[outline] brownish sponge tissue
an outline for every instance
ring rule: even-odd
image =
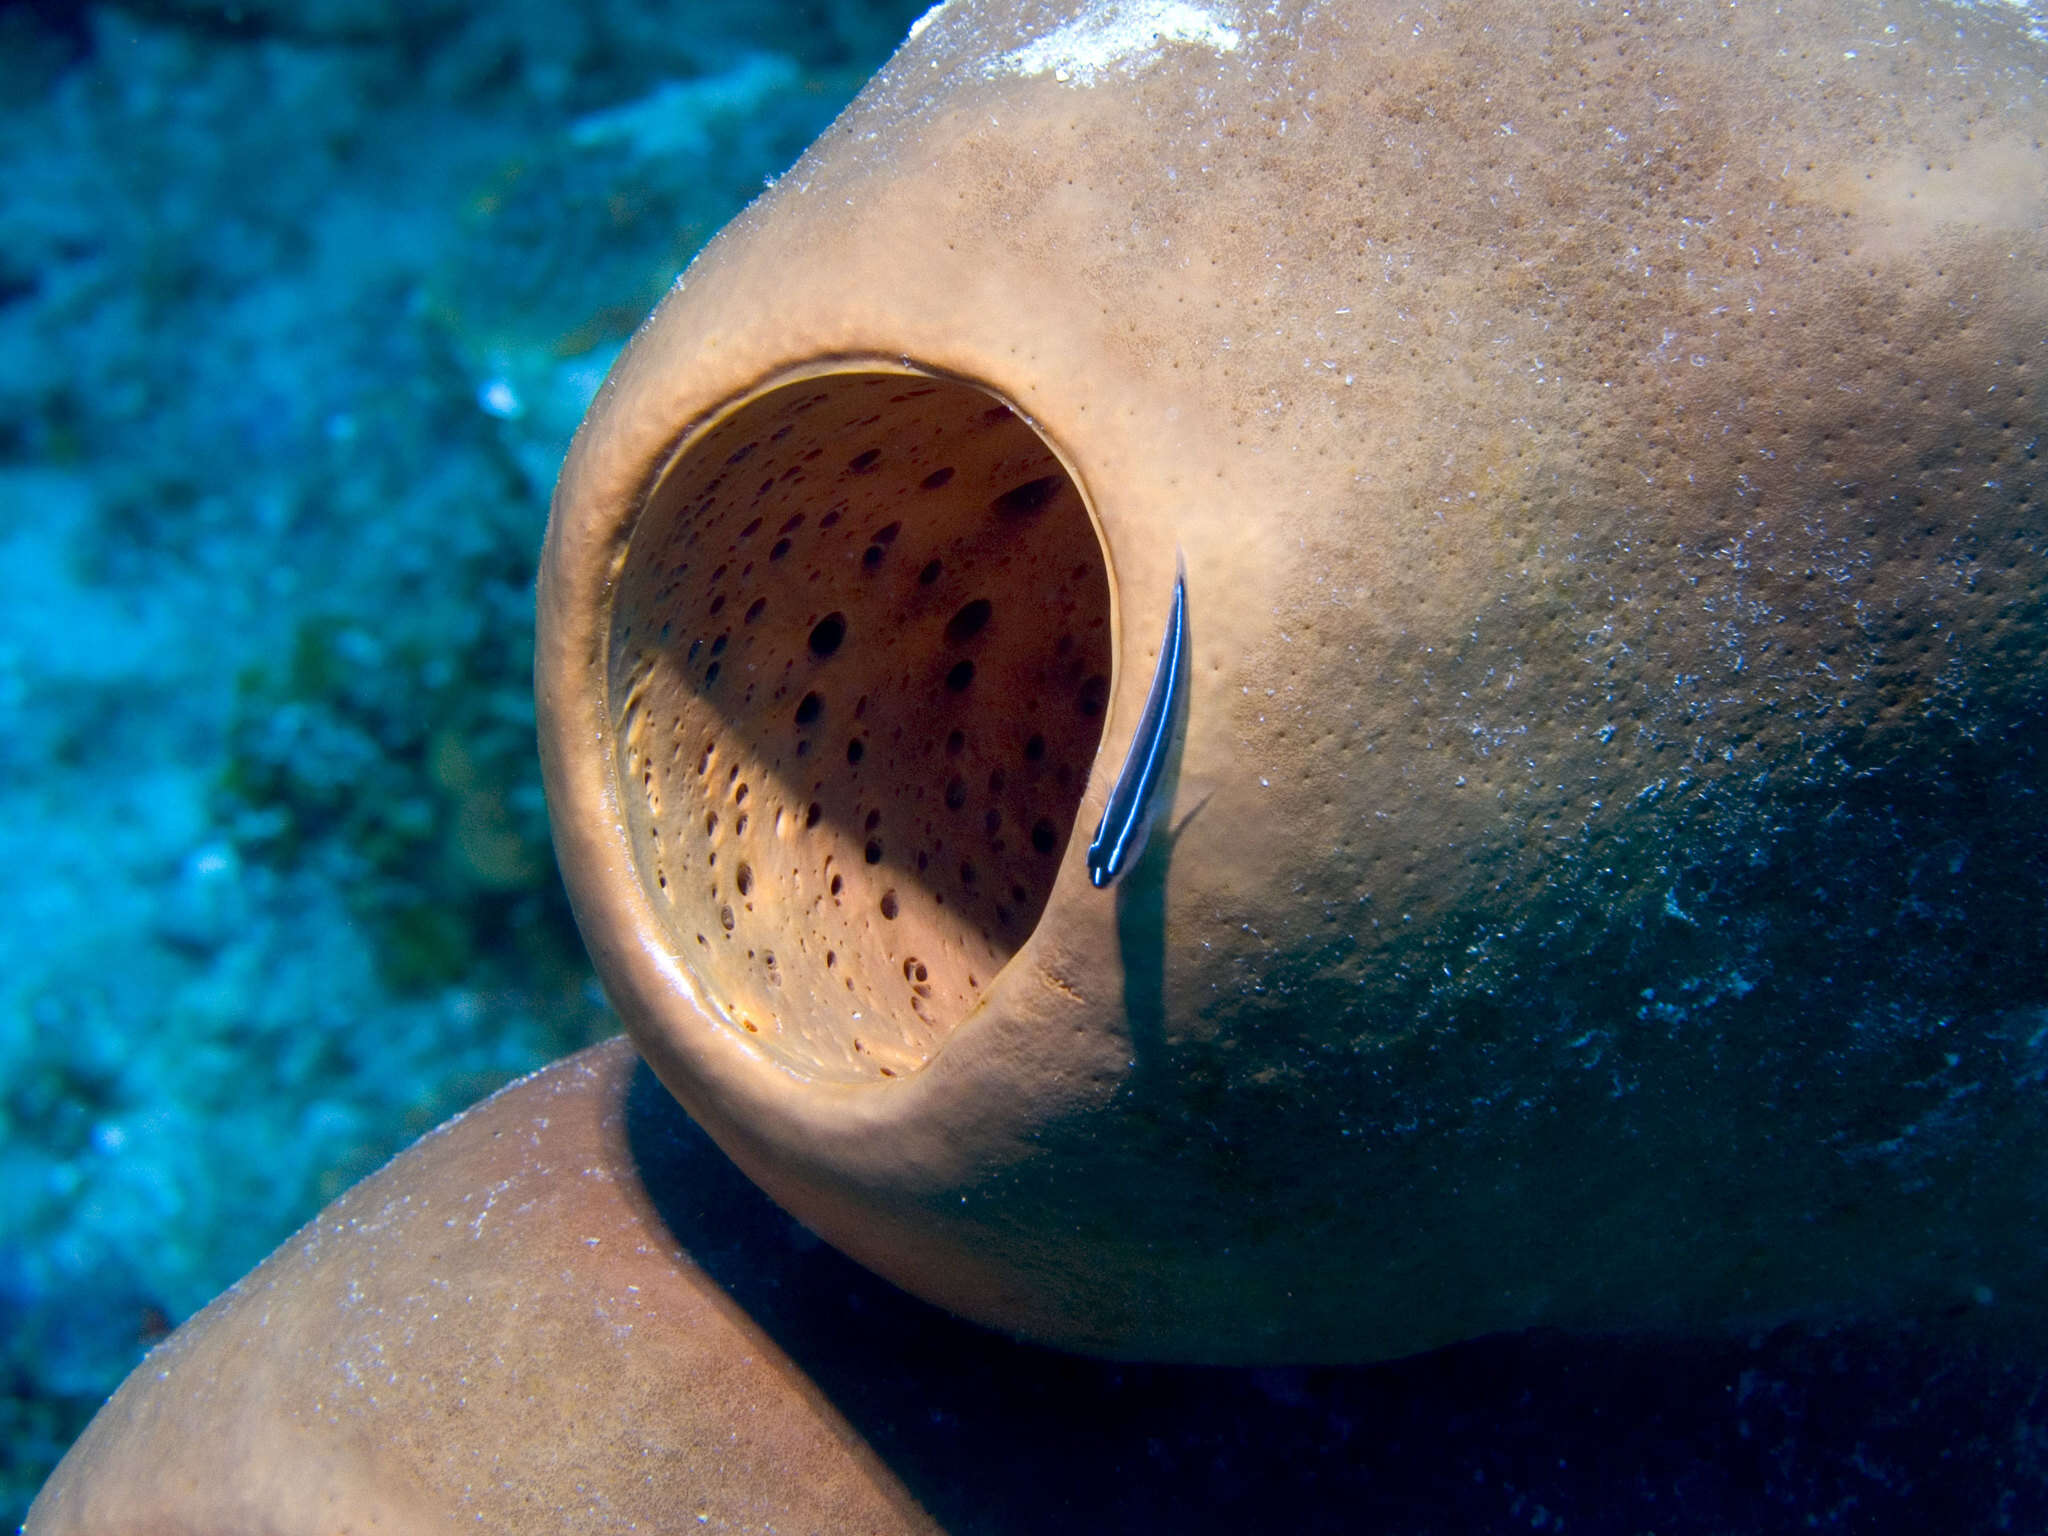
[[[1109,681],[1108,587],[1096,536],[1073,482],[1043,441],[1000,399],[962,382],[904,374],[834,373],[775,388],[733,410],[672,464],[634,529],[613,617],[609,684],[636,866],[706,997],[793,1069],[824,1080],[876,1079],[921,1067],[1037,923],[1072,830],[1101,731]]]

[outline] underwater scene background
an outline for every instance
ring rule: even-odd
[[[531,579],[550,488],[572,430],[623,340],[698,246],[803,149],[901,38],[925,0],[463,5],[455,0],[144,0],[101,6],[0,0],[0,456],[0,1351],[0,1525],[10,1526],[89,1415],[150,1347],[345,1188],[465,1103],[612,1029],[555,879],[533,751]],[[1259,1528],[1426,1531],[2035,1530],[2048,1520],[2048,1372],[1905,1328],[1708,1341],[1497,1339],[1372,1369],[1211,1371],[1099,1366],[988,1343],[991,1376],[1010,1370],[1034,1414],[1075,1400],[1097,1452],[1073,1471],[1112,1529]],[[934,1403],[925,1439],[964,1459],[1010,1457],[996,1391],[970,1415]],[[1022,1502],[978,1517],[988,1529],[1040,1529],[1062,1510]],[[918,1414],[915,1349],[884,1396],[906,1424]],[[805,1268],[821,1285],[864,1285],[828,1254]],[[878,1295],[876,1315],[912,1331],[918,1304]]]

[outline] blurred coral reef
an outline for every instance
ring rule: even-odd
[[[693,252],[819,132],[923,9],[915,0],[470,5],[443,0],[154,0],[85,8],[39,0],[0,11],[0,515],[0,1176],[0,1526],[12,1527],[55,1458],[147,1346],[238,1276],[329,1198],[449,1112],[611,1027],[554,876],[532,745],[530,580],[552,480],[571,431],[622,340]]]

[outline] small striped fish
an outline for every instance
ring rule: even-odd
[[[1087,855],[1088,873],[1095,888],[1106,888],[1136,861],[1146,842],[1154,810],[1154,800],[1172,736],[1174,723],[1186,686],[1187,627],[1184,560],[1177,549],[1175,582],[1170,612],[1144,711]]]

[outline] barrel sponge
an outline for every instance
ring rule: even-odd
[[[769,1192],[866,1264],[965,1314],[1083,1349],[1195,1359],[1380,1357],[1519,1325],[1702,1327],[2009,1297],[2026,1268],[2044,1146],[2030,1082],[2048,958],[2048,797],[2040,794],[2048,561],[2039,467],[2048,294],[2042,45],[2015,17],[1833,0],[1766,15],[1747,9],[1327,5],[1031,8],[959,1],[937,8],[837,127],[693,266],[624,355],[564,467],[541,574],[541,738],[560,855],[585,934],[620,1012],[661,1077]],[[1140,719],[1181,550],[1187,567],[1188,694],[1149,855],[1108,894],[1089,886],[1084,852]]]
[[[344,1196],[149,1357],[91,1424],[32,1507],[27,1528],[38,1536],[139,1532],[524,1531],[772,1527],[919,1534],[937,1527],[770,1331],[733,1302],[725,1286],[774,1284],[757,1266],[790,1262],[800,1233],[729,1194],[734,1177],[649,1079],[624,1041],[612,1041],[553,1065],[436,1131]],[[664,1216],[711,1205],[729,1218],[718,1245],[688,1242]]]

